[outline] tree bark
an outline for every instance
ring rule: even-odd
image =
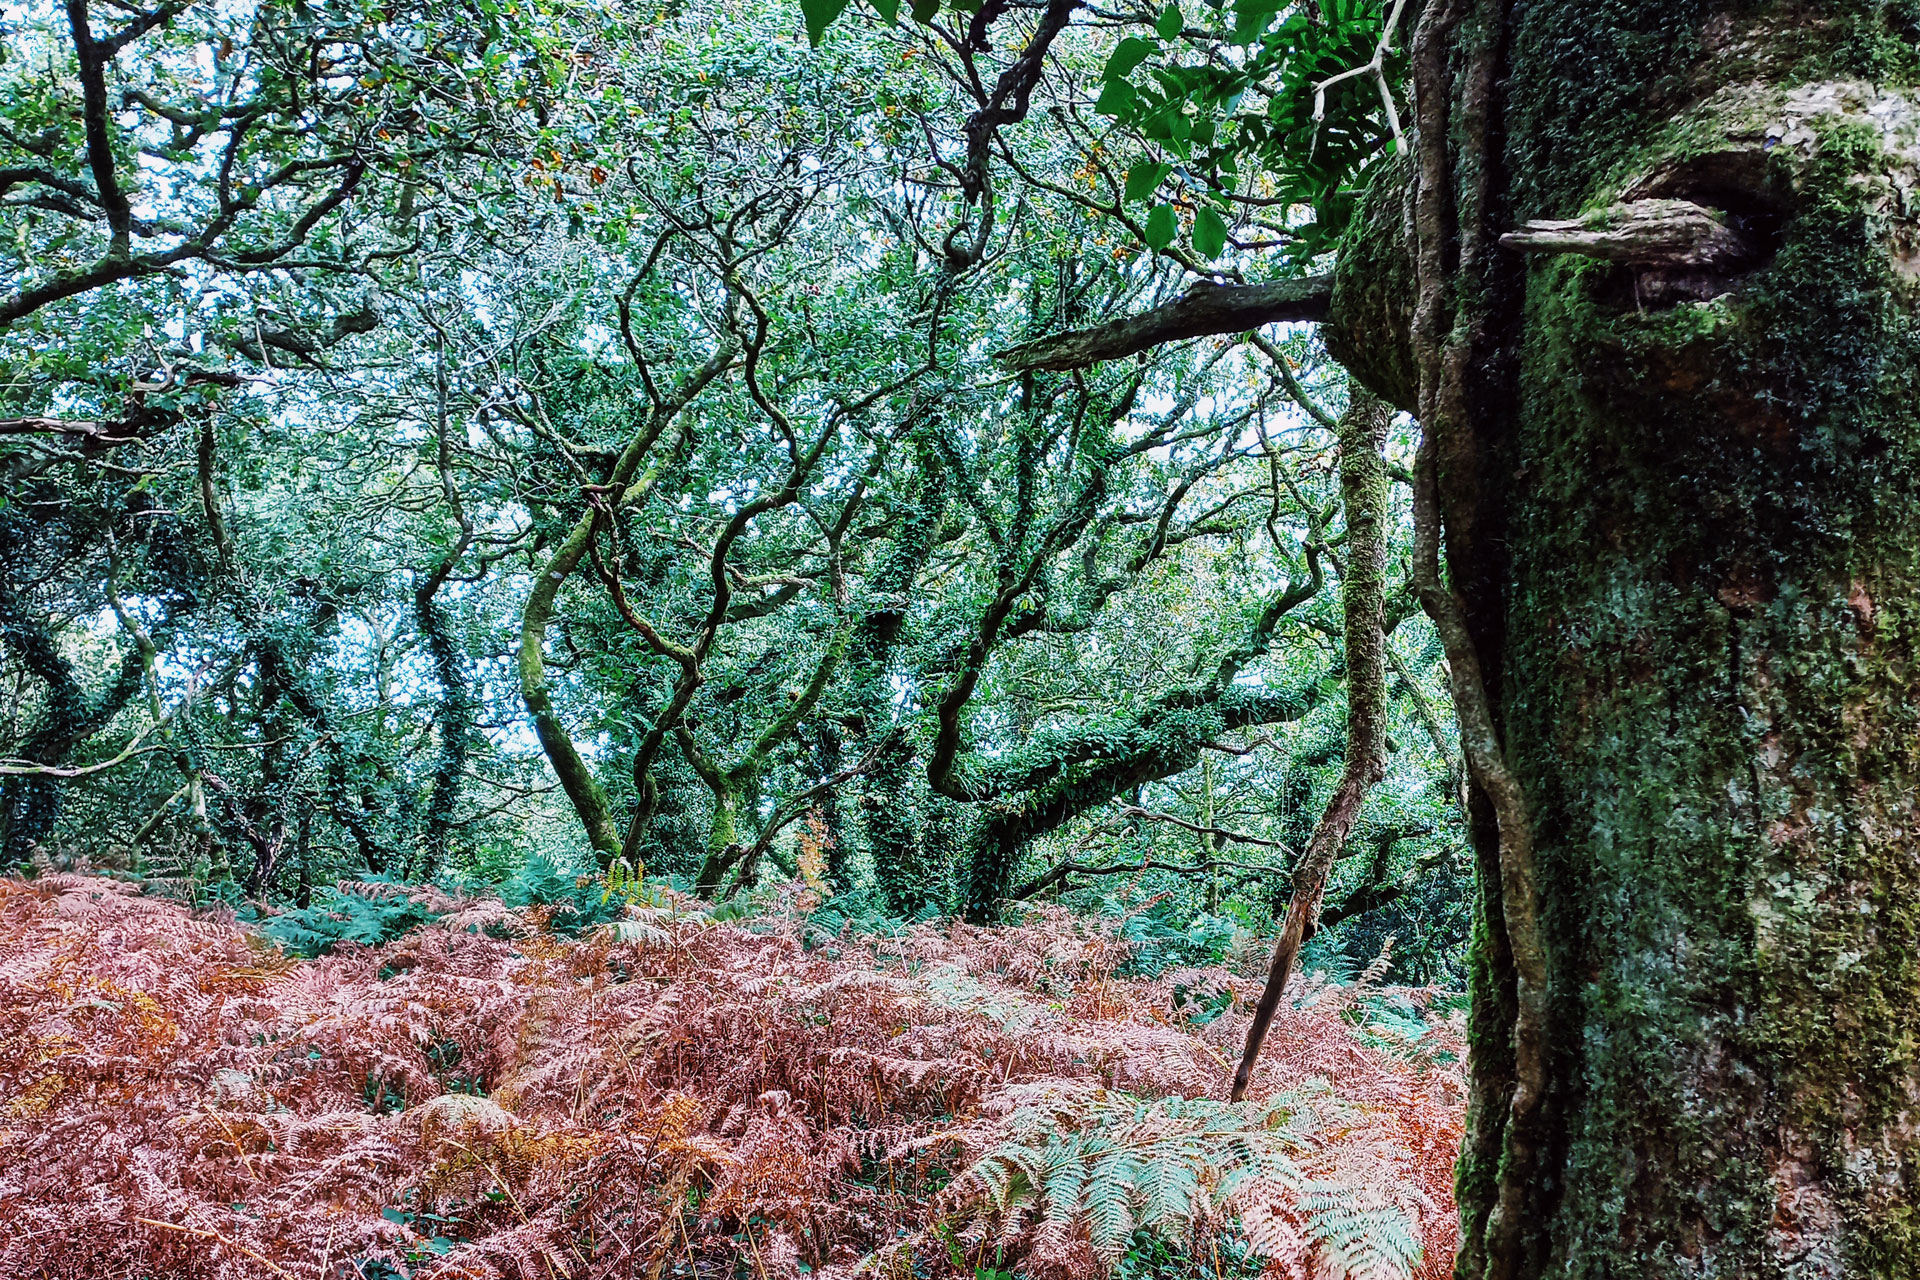
[[[1291,897],[1230,1092],[1233,1102],[1244,1098],[1265,1036],[1282,998],[1301,947],[1317,927],[1331,871],[1370,790],[1384,776],[1387,709],[1384,618],[1388,485],[1383,448],[1393,413],[1388,405],[1357,383],[1351,389],[1351,403],[1340,424],[1340,469],[1347,530],[1347,561],[1342,583],[1347,690],[1347,742],[1342,775],[1293,871]]]
[[[1457,697],[1487,729],[1469,748],[1480,899],[1473,952],[1469,1135],[1457,1176],[1464,1238],[1456,1274],[1468,1277],[1900,1277],[1920,1268],[1920,1014],[1920,654],[1920,56],[1913,14],[1896,6],[1646,0],[1433,0],[1413,51],[1419,162],[1371,193],[1338,269],[1328,345],[1399,404],[1415,389],[1426,435],[1421,477],[1430,533],[1447,566],[1421,593],[1449,641]],[[1357,261],[1414,263],[1417,304],[1342,307],[1342,274]]]
[[[427,645],[442,696],[435,717],[439,740],[425,822],[421,833],[419,878],[431,881],[447,864],[465,771],[475,731],[477,703],[451,623],[435,594],[447,575],[437,570],[415,591],[415,621]],[[445,562],[450,570],[453,556]]]
[[[1252,330],[1270,323],[1324,320],[1333,284],[1327,276],[1315,276],[1257,285],[1223,286],[1201,281],[1174,302],[1131,317],[1028,342],[997,354],[1000,363],[1013,370],[1071,370],[1130,355],[1172,342],[1203,336]]]

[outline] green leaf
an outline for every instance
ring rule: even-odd
[[[390,1206],[382,1209],[381,1213],[382,1219],[398,1224],[404,1224],[409,1221],[410,1216],[401,1209]]]
[[[1149,246],[1157,250],[1166,248],[1173,241],[1178,229],[1177,219],[1172,206],[1162,204],[1156,206],[1150,213],[1144,229],[1145,239]]]
[[[1202,257],[1210,259],[1218,257],[1226,247],[1227,227],[1219,213],[1209,206],[1202,205],[1197,212],[1192,233],[1192,243],[1195,250]]]
[[[1133,86],[1123,79],[1107,81],[1094,106],[1098,113],[1111,117],[1118,118],[1128,115],[1138,96]]]
[[[848,0],[800,0],[811,46],[818,47],[826,30],[846,7]]]
[[[1161,12],[1156,23],[1156,30],[1162,39],[1171,40],[1178,37],[1183,27],[1183,18],[1177,4],[1170,4]]]
[[[1120,42],[1109,59],[1102,73],[1103,79],[1110,83],[1123,80],[1144,61],[1158,52],[1160,48],[1156,42],[1139,37],[1128,37]]]
[[[1130,202],[1143,202],[1151,198],[1171,169],[1170,164],[1139,161],[1128,169],[1125,184],[1125,199]]]
[[[912,0],[911,9],[912,16],[921,23],[931,23],[939,8],[939,0]]]
[[[900,0],[872,0],[873,5],[882,20],[890,24],[896,21],[900,6]]]

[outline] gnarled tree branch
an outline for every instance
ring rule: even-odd
[[[1256,285],[1224,286],[1201,281],[1178,300],[1125,319],[1032,341],[997,353],[996,360],[1012,370],[1069,370],[1131,355],[1168,343],[1212,335],[1244,332],[1277,322],[1316,322],[1326,319],[1333,286],[1331,276],[1314,276]]]

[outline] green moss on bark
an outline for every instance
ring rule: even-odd
[[[1416,410],[1418,374],[1409,337],[1415,291],[1408,203],[1412,178],[1411,164],[1403,156],[1381,166],[1370,182],[1341,245],[1334,271],[1329,323],[1322,330],[1329,354],[1376,394],[1399,409],[1410,412]]]
[[[1635,308],[1611,267],[1560,259],[1534,270],[1525,311],[1506,695],[1508,746],[1534,805],[1545,924],[1553,951],[1560,1158],[1545,1274],[1570,1277],[1912,1275],[1920,1255],[1911,1203],[1920,1192],[1920,1000],[1920,440],[1920,331],[1888,252],[1890,229],[1857,180],[1880,162],[1878,135],[1829,119],[1810,162],[1779,178],[1797,194],[1773,264],[1720,299],[1658,311]],[[1470,1159],[1460,1174],[1470,1227],[1488,1175]]]

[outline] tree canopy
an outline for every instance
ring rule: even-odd
[[[679,876],[705,894],[733,895],[818,848],[849,914],[999,913],[1009,901],[1165,894],[1167,927],[1255,928],[1287,893],[1292,862],[1340,772],[1346,695],[1340,599],[1349,526],[1339,491],[1347,383],[1306,328],[1260,328],[1054,374],[1001,353],[1187,294],[1193,271],[1224,289],[1275,273],[1308,302],[1362,172],[1392,151],[1395,58],[1323,91],[1317,81],[1372,57],[1384,14],[1287,10],[891,14],[823,29],[823,14],[720,1],[660,13],[547,5],[27,7],[12,22],[5,76],[5,398],[6,856],[15,863],[126,865],[204,894],[301,903],[341,875],[504,876],[532,849],[562,865]],[[1455,754],[1437,647],[1407,588],[1408,436],[1389,436],[1388,772],[1339,859],[1332,918],[1356,918],[1359,963],[1388,931],[1422,933],[1401,955],[1423,975],[1451,973],[1464,935]]]

